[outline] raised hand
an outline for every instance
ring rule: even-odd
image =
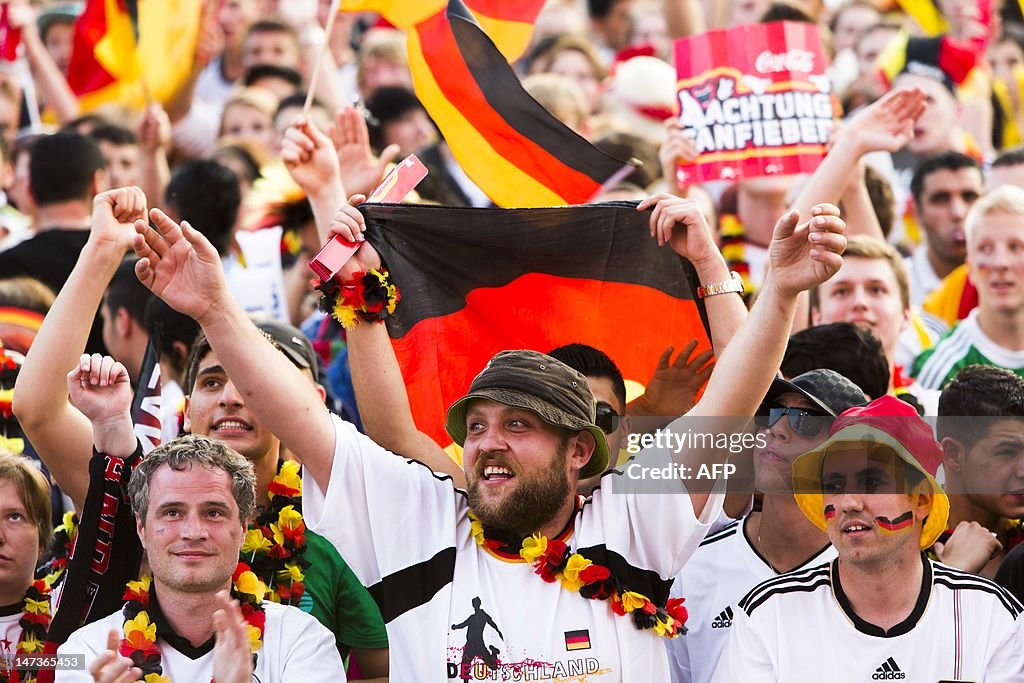
[[[645,393],[635,401],[644,415],[668,417],[683,415],[694,405],[697,393],[710,377],[715,363],[710,362],[713,356],[713,350],[709,349],[693,358],[693,354],[697,346],[697,340],[691,340],[680,352],[672,362],[671,358],[674,348],[669,346],[661,355],[654,373],[646,385]]]
[[[665,123],[667,134],[665,140],[659,149],[659,159],[664,177],[669,181],[670,187],[678,188],[677,177],[677,167],[680,161],[687,162],[693,161],[697,155],[696,145],[692,139],[684,134],[684,125],[676,118],[669,118]]]
[[[130,413],[132,393],[128,372],[123,364],[108,356],[82,354],[78,365],[66,376],[70,403],[94,423],[107,421]]]
[[[172,132],[171,122],[166,112],[159,104],[155,103],[147,108],[143,117],[139,124],[137,133],[140,149],[145,152],[152,154],[161,149],[165,149],[170,145]]]
[[[793,297],[825,281],[837,272],[843,263],[841,255],[846,246],[845,223],[839,216],[839,209],[831,204],[819,204],[812,207],[810,220],[798,225],[799,215],[797,211],[789,211],[777,221],[769,249],[770,263],[769,279],[778,292],[785,297]]]
[[[941,563],[972,573],[980,573],[987,563],[1001,551],[1002,546],[993,533],[976,521],[961,521],[945,543],[935,542],[934,548]]]
[[[353,106],[345,106],[338,110],[336,120],[329,132],[336,151],[341,171],[342,182],[349,193],[370,194],[383,178],[387,165],[397,157],[400,150],[399,145],[391,145],[383,150],[379,158],[374,155],[370,146],[367,125],[362,115]]]
[[[665,193],[660,193],[644,199],[637,207],[638,212],[654,207],[649,222],[650,234],[658,240],[659,246],[669,245],[676,253],[690,261],[697,267],[721,259],[720,253],[714,242],[714,236],[697,200],[682,198]]]
[[[355,208],[366,200],[364,195],[354,195],[338,211],[331,223],[329,229],[332,236],[336,235],[350,242],[362,242],[361,246],[349,260],[337,275],[343,280],[348,279],[353,273],[381,267],[381,260],[379,255],[376,251],[365,239],[364,233],[366,228],[363,215]]]
[[[340,178],[338,159],[334,146],[330,138],[318,129],[312,121],[299,114],[285,131],[281,149],[281,158],[293,179],[309,196],[315,195],[320,189],[333,182],[338,182]]]
[[[179,225],[158,209],[152,209],[149,215],[158,229],[154,230],[143,220],[136,221],[133,246],[140,259],[136,265],[136,274],[142,283],[174,309],[192,317],[201,324],[209,320],[220,302],[230,296],[218,253],[205,236],[185,222]]]
[[[230,597],[228,591],[220,591],[216,596],[218,608],[213,615],[213,622],[215,635],[214,654],[214,679],[220,683],[248,683],[252,680],[253,670],[250,642],[245,622],[238,602]]]
[[[915,87],[911,89],[897,89],[889,92],[859,112],[837,132],[837,142],[845,137],[853,143],[856,154],[860,155],[876,151],[896,152],[914,137],[914,128],[917,120],[925,110],[927,94],[920,88]]]
[[[142,673],[139,668],[133,667],[131,660],[118,654],[119,640],[119,634],[117,630],[112,629],[108,632],[107,649],[97,657],[91,665],[89,670],[96,683],[133,683],[141,678]]]
[[[146,218],[147,203],[145,193],[139,187],[123,187],[102,192],[94,197],[93,202],[92,222],[89,242],[95,246],[110,247],[119,250],[122,254],[132,248],[135,222]]]

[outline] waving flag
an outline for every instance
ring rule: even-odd
[[[692,266],[666,247],[660,249],[648,233],[648,213],[637,213],[634,203],[618,202],[600,205],[524,210],[478,209],[399,205],[362,205],[370,242],[378,249],[403,297],[387,325],[403,374],[417,426],[445,448],[452,442],[443,429],[446,408],[461,395],[494,352],[518,348],[546,351],[576,341],[602,349],[616,362],[626,379],[642,384],[649,379],[663,350],[671,344],[679,348],[691,339],[698,338],[698,353],[710,347],[703,304],[693,295],[698,283]]]
[[[521,3],[477,0],[470,6],[487,20],[498,39],[493,41],[462,0],[450,0],[446,10],[430,13],[427,7],[411,8],[407,2],[355,2],[342,2],[343,9],[380,7],[386,18],[407,28],[409,62],[416,94],[444,136],[462,170],[497,204],[504,207],[538,207],[585,203],[629,173],[632,167],[601,152],[557,119],[527,94],[507,60],[521,51],[529,40],[529,27],[542,3],[530,2]]]

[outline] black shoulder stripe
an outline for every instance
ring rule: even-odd
[[[754,610],[762,604],[773,597],[784,594],[791,593],[808,593],[813,592],[822,587],[827,587],[831,585],[830,577],[826,575],[818,578],[817,580],[810,583],[789,584],[778,587],[762,592],[756,596],[749,596],[739,603],[739,607],[745,611],[748,616],[751,616]]]
[[[594,563],[601,565],[609,569],[612,576],[617,578],[627,590],[640,593],[646,596],[657,606],[664,606],[667,602],[674,577],[667,579],[662,579],[658,573],[652,570],[639,568],[631,564],[621,555],[609,549],[602,544],[583,548],[577,548],[577,552]]]
[[[1015,620],[1024,610],[1020,603],[1012,594],[996,584],[991,582],[971,581],[959,581],[951,580],[946,576],[936,576],[933,583],[945,586],[953,590],[974,590],[989,593],[996,596],[1004,607]]]
[[[698,546],[704,546],[736,534],[739,530],[740,520],[736,520],[704,539]]]
[[[822,576],[829,576],[830,567],[827,563],[815,567],[792,572],[774,577],[766,580],[756,586],[752,589],[742,598],[741,603],[755,597],[757,593],[779,587],[793,584],[798,585],[814,582]]]
[[[453,581],[456,556],[456,551],[453,546],[442,550],[429,559],[398,571],[382,578],[378,583],[368,587],[369,592],[376,602],[385,623],[389,623],[403,614],[429,602],[440,590]]]

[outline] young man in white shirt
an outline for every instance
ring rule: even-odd
[[[1010,594],[989,580],[930,561],[923,553],[945,528],[950,503],[932,475],[941,460],[941,449],[928,426],[908,404],[887,395],[862,408],[850,409],[835,421],[829,439],[794,462],[796,501],[805,515],[828,534],[839,556],[831,563],[787,574],[760,584],[738,603],[731,634],[713,681],[723,682],[826,680],[851,683],[875,680],[1008,682],[1024,678],[1024,607]]]
[[[803,516],[792,495],[792,463],[797,457],[825,441],[832,418],[849,408],[867,402],[867,397],[856,385],[832,370],[812,370],[788,381],[776,378],[757,413],[765,445],[755,453],[753,462],[754,488],[764,494],[761,509],[752,512],[704,540],[673,585],[671,596],[686,598],[689,617],[686,635],[670,642],[673,680],[688,683],[708,683],[713,675],[718,658],[730,632],[736,602],[754,586],[781,573],[817,565],[836,557],[826,534]]]
[[[601,672],[624,681],[664,680],[668,673],[666,652],[657,635],[676,635],[682,625],[678,605],[667,603],[669,585],[719,512],[722,497],[709,486],[686,489],[678,479],[663,482],[674,495],[639,495],[642,483],[613,471],[585,504],[574,495],[576,480],[604,470],[608,455],[604,434],[594,422],[594,399],[584,377],[551,357],[531,351],[499,352],[473,382],[468,395],[449,408],[446,430],[463,447],[469,494],[419,464],[394,457],[330,413],[288,362],[255,343],[259,334],[227,292],[213,247],[197,232],[153,210],[159,232],[138,221],[139,278],[171,306],[198,319],[221,363],[260,417],[293,448],[304,465],[307,523],[333,541],[377,599],[391,638],[391,676],[396,680],[462,680],[482,676],[567,677]],[[841,264],[844,226],[835,207],[821,204],[801,226],[794,211],[781,218],[774,234],[772,272],[753,312],[719,362],[702,399],[689,416],[752,416],[781,359],[799,292],[833,274]],[[661,203],[651,214],[650,231],[664,241],[683,240],[702,218],[696,209],[667,210]],[[722,461],[721,454],[663,451],[639,455],[639,463],[698,468]],[[363,241],[364,217],[352,205],[344,204],[331,230],[351,241]],[[342,276],[379,264],[377,254],[365,244]],[[721,267],[714,288],[732,292],[722,255],[713,247],[701,255]],[[482,626],[471,633],[455,626],[472,617]],[[365,322],[349,332],[352,336],[372,327]],[[745,353],[756,344],[760,354]]]
[[[155,673],[176,681],[205,681],[214,678],[222,683],[240,683],[302,680],[306,683],[344,681],[345,676],[332,634],[312,617],[299,610],[262,600],[267,587],[237,559],[255,503],[256,481],[252,463],[224,444],[201,436],[185,436],[155,449],[138,463],[127,488],[152,574],[152,583],[130,582],[126,590],[138,592],[138,600],[127,600],[124,609],[78,630],[58,649],[58,654],[84,654],[88,671],[58,671],[56,681],[63,683],[91,680],[101,683],[141,679]]]

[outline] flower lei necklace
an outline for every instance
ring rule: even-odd
[[[534,534],[523,540],[518,555],[533,566],[536,574],[549,583],[560,581],[563,588],[578,593],[584,598],[594,600],[608,600],[612,611],[619,616],[631,615],[635,626],[641,630],[653,629],[658,636],[674,638],[687,632],[685,625],[688,617],[683,598],[670,598],[664,608],[658,607],[644,595],[626,589],[607,567],[599,565],[579,554],[571,552],[566,543],[556,539],[552,540],[540,534]],[[479,546],[495,550],[505,544],[485,537],[483,524],[470,512],[471,534]]]
[[[39,654],[43,652],[47,633],[52,617],[50,610],[50,598],[52,582],[50,577],[34,580],[25,594],[22,616],[19,622],[22,632],[16,647],[16,654]],[[33,670],[23,671],[7,670],[5,661],[0,670],[0,680],[4,683],[36,683],[38,672]]]
[[[290,605],[297,604],[305,593],[304,574],[311,564],[303,558],[306,548],[305,526],[301,510],[302,483],[300,465],[293,461],[281,461],[278,472],[268,487],[269,504],[257,517],[245,535],[241,548],[241,561],[249,563],[253,572],[273,588],[266,597],[271,601]]]
[[[321,294],[319,305],[320,309],[329,314],[347,330],[351,330],[361,322],[383,322],[395,312],[397,303],[401,298],[400,292],[390,279],[387,269],[370,269],[366,271],[359,271],[343,282],[336,277],[326,281],[320,281],[315,287]]]
[[[124,617],[123,634],[118,653],[132,660],[134,666],[141,669],[144,683],[170,683],[170,679],[163,674],[160,652],[156,645],[158,639],[157,626],[148,615],[152,577],[145,576],[138,580],[128,582],[124,596],[125,603],[122,613]],[[250,569],[245,563],[239,562],[233,575],[231,596],[239,601],[254,658],[262,646],[266,617],[262,601],[268,588]]]

